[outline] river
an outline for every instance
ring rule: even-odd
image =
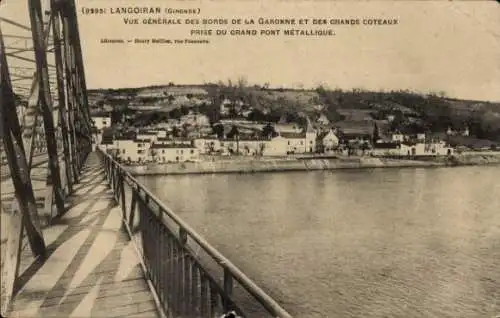
[[[295,317],[494,317],[500,314],[500,166],[480,167],[384,169],[246,174],[139,177],[153,192]]]

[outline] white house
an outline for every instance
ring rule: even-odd
[[[304,150],[306,150],[304,152],[308,153],[312,153],[316,151],[317,146],[316,141],[317,143],[317,134],[315,130],[313,130],[309,125],[305,133],[305,139],[306,146]]]
[[[194,144],[193,143],[192,139],[179,137],[176,137],[172,138],[157,138],[156,141],[154,141],[155,144],[166,145],[172,145],[176,144],[181,145],[191,146]]]
[[[421,156],[426,155],[428,154],[426,150],[426,144],[422,143],[411,144],[407,143],[401,143],[400,148],[400,155],[405,156]]]
[[[255,138],[242,138],[238,140],[239,144],[239,150],[242,155],[262,155],[264,151],[266,144],[267,140],[263,139]]]
[[[373,149],[369,151],[374,156],[441,156],[450,155],[454,153],[453,148],[449,147],[446,143],[442,141],[422,142],[419,141],[415,142],[408,142],[406,141],[401,143],[399,142],[380,142],[373,144]]]
[[[325,134],[320,135],[320,141],[324,152],[330,152],[335,150],[338,148],[340,140],[333,129],[331,129]]]
[[[302,153],[311,153],[315,151],[316,147],[316,135],[312,130],[307,132],[299,133],[280,133],[280,136],[286,139],[287,147],[287,153],[293,154]]]
[[[109,113],[102,112],[100,113],[95,113],[95,114],[91,116],[93,122],[98,132],[103,132],[101,131],[105,128],[111,127],[112,122],[111,119],[111,114]]]
[[[136,132],[136,139],[143,140],[147,140],[150,142],[155,142],[158,138],[158,133],[154,131],[147,131],[141,130]]]
[[[392,142],[378,142],[374,144],[373,143],[373,148],[369,151],[372,156],[382,157],[385,156],[401,156],[401,144],[396,143]]]
[[[230,111],[232,103],[229,99],[226,98],[221,102],[220,107],[220,114],[224,115],[228,115]]]
[[[115,141],[116,143],[117,155],[120,160],[126,162],[139,163],[143,163],[149,161],[149,149],[151,145],[149,140],[117,138]]]
[[[91,116],[95,129],[94,128],[92,132],[93,138],[93,148],[98,147],[96,146],[101,145],[103,137],[103,129],[111,127],[112,122],[111,121],[111,114],[106,112],[99,112]],[[108,143],[105,144],[108,145]]]
[[[152,144],[150,150],[150,154],[153,162],[170,163],[192,161],[197,161],[199,158],[199,150],[193,146],[189,146],[184,144]]]
[[[404,134],[400,133],[395,133],[393,134],[392,135],[392,141],[395,142],[403,142],[405,141],[405,137]]]
[[[326,126],[330,124],[330,122],[325,114],[322,113],[317,120],[317,122],[318,124]]]
[[[278,136],[266,142],[263,152],[264,157],[265,156],[284,156],[287,154],[289,145],[288,144],[288,140],[282,136]]]
[[[181,117],[180,120],[181,125],[186,124],[194,126],[202,127],[205,126],[209,126],[210,124],[209,118],[205,115],[191,112],[190,113],[186,115]]]

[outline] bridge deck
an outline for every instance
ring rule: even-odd
[[[48,257],[44,262],[34,260],[28,248],[22,252],[19,276],[16,283],[16,294],[9,317],[153,317],[159,316],[156,307],[153,296],[149,289],[132,243],[123,229],[119,206],[115,203],[111,191],[107,187],[103,172],[96,154],[92,153],[86,163],[80,184],[75,185],[75,192],[69,199],[69,208],[63,216],[54,220],[52,225],[44,229],[44,235],[48,250]]]

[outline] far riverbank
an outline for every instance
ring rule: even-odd
[[[349,169],[384,168],[425,167],[435,167],[500,164],[500,152],[485,152],[483,153],[469,153],[458,155],[451,157],[440,157],[430,160],[416,160],[394,159],[370,157],[350,157],[328,158],[296,158],[292,159],[278,158],[264,158],[249,160],[228,159],[217,161],[207,161],[164,164],[153,164],[134,166],[124,166],[132,175],[168,175],[191,174],[236,173],[274,172],[297,171]]]

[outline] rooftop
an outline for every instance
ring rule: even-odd
[[[374,123],[371,121],[349,121],[345,120],[347,121],[340,121],[335,123],[335,127],[339,128],[343,135],[372,135],[374,131]]]
[[[175,141],[182,142],[189,142],[193,140],[191,138],[181,137],[167,138],[169,137],[161,137],[156,139],[158,140],[156,141],[161,142]]]
[[[304,139],[306,136],[307,135],[303,132],[298,133],[292,132],[280,132],[279,135],[284,138],[291,139]]]
[[[97,111],[92,113],[91,112],[91,117],[94,118],[107,117],[111,117],[111,113],[109,112],[101,111]]]
[[[137,133],[137,134],[146,135],[157,135],[157,133],[152,131],[148,131],[142,130],[138,132]]]
[[[173,148],[182,149],[194,149],[195,147],[191,145],[183,144],[159,144],[153,143],[150,148],[153,149],[169,149]]]

